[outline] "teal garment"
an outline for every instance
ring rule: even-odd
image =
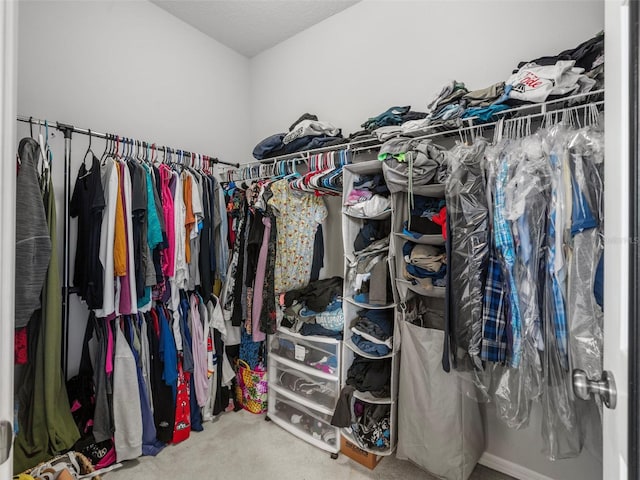
[[[149,170],[146,170],[147,202],[147,220],[148,224],[147,237],[147,242],[151,251],[152,251],[163,241],[162,232],[155,203],[154,188],[154,184]]]
[[[144,292],[143,296],[139,297],[137,301],[137,306],[139,309],[144,307],[146,305],[151,301],[151,294],[152,290],[150,286],[146,286],[144,290]]]
[[[147,242],[150,252],[153,253],[153,251],[163,240],[161,227],[156,208],[154,190],[154,184],[150,170],[147,166],[144,166],[146,174],[147,202]],[[138,308],[141,308],[148,304],[151,300],[151,286],[145,286],[143,295],[138,298],[137,303]]]
[[[62,302],[57,249],[56,210],[52,184],[49,178],[43,195],[47,216],[47,220],[53,253],[50,258],[45,284],[42,293],[42,309],[31,317],[30,334],[37,335],[35,353],[18,394],[19,408],[19,432],[15,440],[14,455],[14,472],[21,472],[72,448],[81,435],[72,417],[63,374],[60,362],[62,339]]]

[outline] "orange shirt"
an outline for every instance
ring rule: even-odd
[[[189,174],[184,174],[183,185],[183,198],[186,209],[185,224],[186,235],[185,240],[185,257],[188,265],[191,261],[190,238],[191,232],[195,225],[196,219],[193,211],[192,196],[192,178]]]
[[[127,275],[127,244],[124,213],[124,209],[121,192],[123,187],[123,180],[121,177],[120,163],[116,161],[114,167],[118,174],[118,193],[116,201],[115,233],[114,238],[114,275],[121,277]]]

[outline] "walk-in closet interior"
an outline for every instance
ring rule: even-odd
[[[637,6],[632,2],[542,0],[178,1],[173,0],[7,1],[2,4],[2,152],[0,293],[2,321],[0,354],[0,480],[178,478],[588,480],[635,478],[637,435],[633,382],[634,328],[630,319],[633,197],[629,117],[638,93],[629,95]]]

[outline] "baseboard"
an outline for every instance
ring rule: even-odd
[[[511,476],[521,480],[554,480],[554,479],[502,458],[486,452],[479,458],[479,463],[486,467]]]

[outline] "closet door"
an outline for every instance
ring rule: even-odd
[[[13,361],[14,315],[15,212],[15,191],[16,177],[15,156],[16,142],[15,135],[16,113],[16,65],[17,1],[0,2],[0,480],[9,480],[12,476],[12,465],[10,450],[12,442],[13,404]]]
[[[630,9],[628,1],[615,0],[604,2],[605,14],[605,56],[607,60],[607,69],[605,83],[605,159],[605,220],[604,301],[604,369],[614,377],[617,390],[617,406],[603,409],[603,479],[637,479],[632,457],[637,456],[637,451],[629,456],[629,440],[637,427],[628,422],[633,418],[628,407],[633,407],[630,385],[629,361],[635,359],[637,343],[633,339],[634,326],[629,330],[630,320],[636,324],[638,319],[633,317],[629,307],[638,296],[638,287],[630,275],[630,264],[637,260],[637,242],[630,241],[634,234],[629,227],[635,223],[630,213],[638,214],[637,205],[631,204],[638,201],[637,185],[630,181],[631,176],[629,148],[631,138],[637,138],[637,132],[631,132],[629,118],[630,109],[629,58]],[[574,391],[579,391],[574,380]]]

